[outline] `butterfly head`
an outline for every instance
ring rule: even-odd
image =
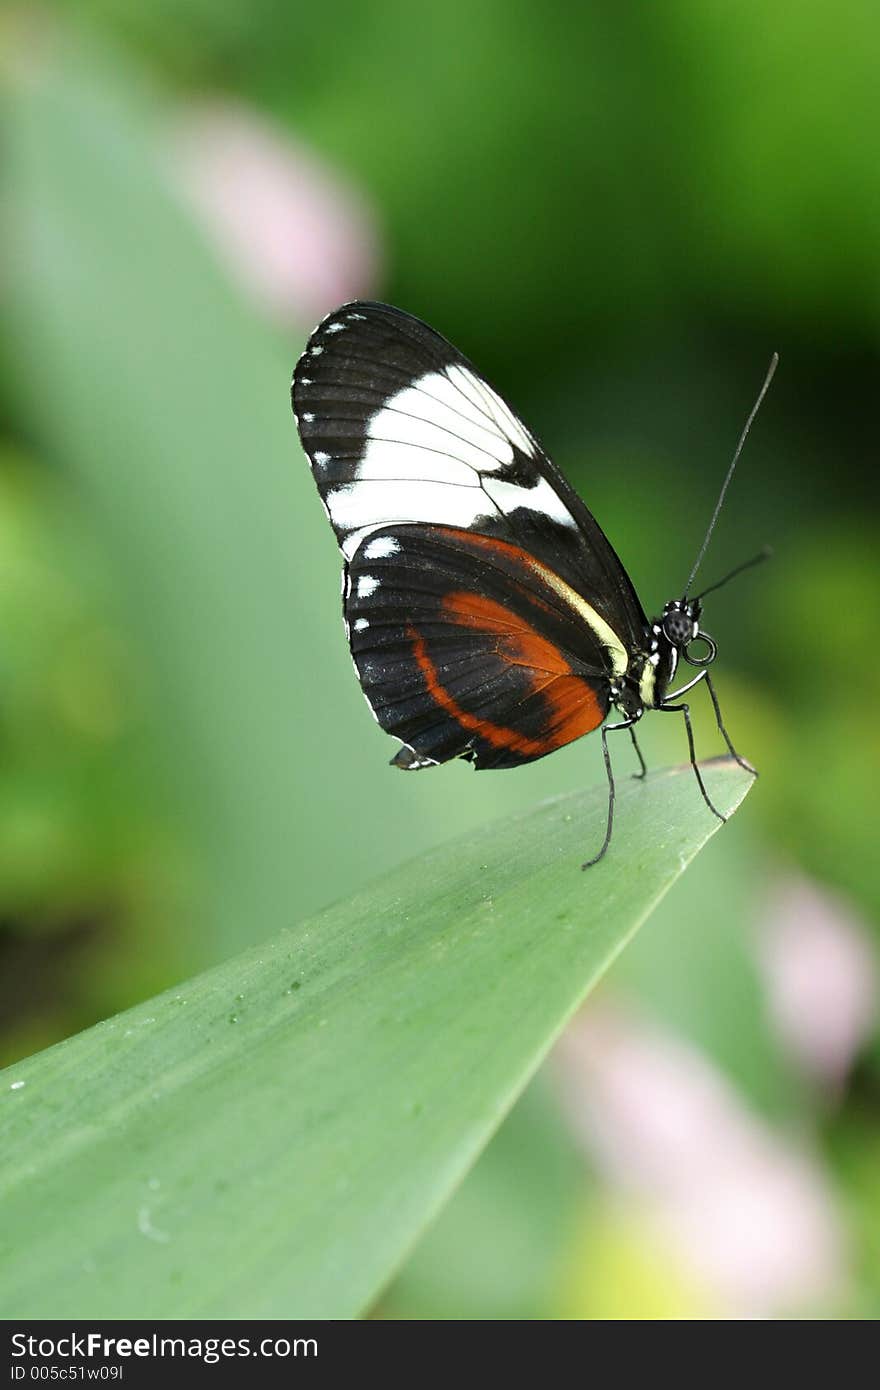
[[[716,642],[706,633],[701,631],[699,621],[703,610],[700,598],[692,599],[670,600],[665,606],[660,624],[663,635],[672,648],[690,665],[698,667],[709,666],[717,654]]]

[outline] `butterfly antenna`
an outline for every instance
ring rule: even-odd
[[[720,580],[703,590],[699,594],[691,596],[693,600],[702,599],[708,594],[717,590],[725,585],[732,579],[744,571],[772,557],[773,552],[770,546],[764,546],[760,552],[748,560],[738,565]]]
[[[761,389],[747,419],[725,478],[707,531],[701,547],[686,584],[683,599],[686,600],[689,591],[702,562],[725,499],[726,493],[744,445],[756,416],[770,386],[778,364],[778,354],[774,351]]]

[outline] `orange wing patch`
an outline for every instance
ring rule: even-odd
[[[408,629],[415,657],[432,697],[463,729],[477,734],[493,747],[506,749],[528,758],[540,757],[597,728],[606,714],[592,686],[574,672],[562,651],[524,620],[495,601],[466,591],[448,594],[441,607],[442,615],[453,624],[477,630],[495,639],[494,646],[497,655],[508,664],[519,666],[529,672],[531,694],[542,697],[547,709],[547,734],[540,738],[529,737],[513,728],[495,724],[465,710],[444,687],[423,638],[412,625]]]

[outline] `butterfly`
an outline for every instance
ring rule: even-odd
[[[533,435],[471,362],[437,332],[405,311],[376,302],[352,302],[327,315],[311,336],[292,376],[292,404],[299,435],[344,559],[343,611],[351,653],[364,694],[380,727],[402,743],[391,764],[408,772],[463,758],[479,769],[509,768],[537,760],[600,727],[609,794],[604,842],[583,868],[602,860],[612,836],[615,788],[607,735],[628,729],[644,777],[645,767],[634,729],[648,709],[679,713],[684,720],[692,769],[707,807],[723,822],[706,789],[697,760],[686,693],[702,681],[708,687],[719,729],[733,758],[751,773],[728,736],[708,668],[717,654],[716,642],[700,627],[703,595],[688,596],[749,429],[775,369],[775,357],[740,440],[704,542],[682,596],[668,601],[657,618],[648,619],[626,570],[598,523]],[[670,692],[680,661],[698,670],[696,676]],[[710,589],[766,556],[765,550]]]

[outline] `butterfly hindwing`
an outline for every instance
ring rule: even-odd
[[[537,759],[598,726],[606,714],[613,655],[579,619],[578,610],[527,552],[510,544],[459,528],[412,526],[380,529],[363,540],[347,566],[345,608],[353,658],[366,696],[381,727],[406,745],[396,764],[410,768],[465,756],[481,768],[509,767]]]

